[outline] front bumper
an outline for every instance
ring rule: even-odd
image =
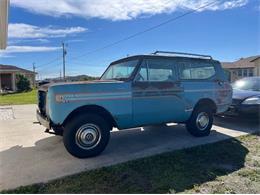
[[[236,116],[255,117],[258,118],[260,115],[260,106],[258,105],[244,105],[241,104],[237,105],[231,105],[228,110],[223,114],[227,115]]]
[[[51,122],[45,117],[41,114],[39,110],[37,110],[36,115],[38,122],[42,125],[48,129],[51,129]]]

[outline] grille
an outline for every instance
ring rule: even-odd
[[[38,91],[38,106],[39,110],[42,115],[46,116],[46,92],[44,91]]]

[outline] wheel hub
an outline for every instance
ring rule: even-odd
[[[207,113],[203,112],[201,113],[199,113],[197,117],[196,122],[197,127],[201,130],[205,130],[207,127],[209,123],[209,117]]]
[[[75,137],[76,141],[76,144],[80,147],[84,149],[90,149],[94,147],[99,143],[101,136],[99,127],[93,124],[86,124],[82,126],[78,129],[78,130]]]

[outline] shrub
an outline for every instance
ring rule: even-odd
[[[20,92],[27,91],[31,90],[30,85],[30,81],[23,75],[19,75],[21,74],[17,75],[17,81],[16,86],[17,84],[17,90]]]

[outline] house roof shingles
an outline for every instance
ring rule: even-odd
[[[255,66],[255,65],[254,61],[259,58],[260,58],[260,55],[256,55],[258,56],[253,56],[245,58],[242,58],[234,62],[223,62],[221,63],[223,68],[229,68],[227,69],[238,68],[254,68]]]
[[[35,72],[21,68],[20,68],[16,66],[10,65],[6,65],[0,64],[0,73],[3,72],[9,71],[16,72],[20,72],[27,73],[36,74]]]

